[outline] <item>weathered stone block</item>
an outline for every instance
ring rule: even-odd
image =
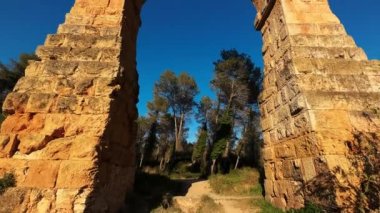
[[[112,35],[119,35],[121,31],[122,30],[118,27],[111,26],[109,27],[100,27],[102,28],[86,25],[67,24],[63,24],[58,27],[58,34],[65,33],[77,35],[80,34],[93,34],[101,36]]]
[[[289,144],[279,145],[275,146],[275,148],[276,158],[292,158],[296,156],[296,154],[295,149],[293,144],[287,143]]]
[[[108,115],[104,114],[105,115],[85,115],[80,115],[67,117],[65,121],[65,137],[74,136],[81,134],[96,136],[100,136],[104,133],[106,126],[108,123]],[[57,114],[56,115],[52,115],[52,121],[56,119],[60,119],[61,115]],[[90,123],[93,125],[88,125]]]
[[[14,92],[21,93],[27,93],[31,92],[36,93],[45,93],[49,91],[53,91],[54,87],[56,83],[56,79],[37,76],[39,77],[24,77],[19,80],[16,85],[14,89]]]
[[[77,96],[62,96],[58,97],[56,105],[54,109],[55,112],[60,113],[76,113],[79,107],[80,101]]]
[[[264,185],[264,186],[266,190],[266,196],[269,196],[274,197],[274,182],[270,180],[265,180]]]
[[[266,180],[275,180],[275,164],[272,162],[265,161],[267,162],[264,165],[265,176]]]
[[[33,61],[31,60],[27,63],[29,63],[25,70],[25,76],[30,77],[42,76],[41,75],[41,71],[39,65],[40,67],[40,61]]]
[[[113,35],[103,36],[87,34],[78,35],[68,34],[56,34],[54,35],[48,35],[48,36],[45,42],[45,46],[60,46],[76,48],[91,48],[95,47],[108,48],[121,48],[121,38]]]
[[[94,15],[92,16],[88,14],[84,15],[86,16],[75,14],[70,14],[70,13],[66,15],[66,19],[65,23],[68,24],[74,24],[95,26],[111,26],[120,25],[121,23],[121,18],[120,16],[108,15]]]
[[[94,176],[96,173],[97,168],[93,161],[80,161],[77,160],[73,161],[63,161],[59,169],[56,187],[62,189],[74,189],[85,188],[90,187],[94,185]]]
[[[305,135],[304,135],[291,140],[290,143],[293,143],[295,148],[296,154],[297,157],[300,158],[310,157],[319,155],[318,141],[314,133],[310,133]]]
[[[372,88],[372,91],[378,93],[380,93],[380,74],[378,75],[376,75],[368,76],[368,78],[369,82]],[[379,70],[378,74],[379,73],[380,73],[380,69]]]
[[[47,161],[34,160],[27,162],[27,168],[25,172],[25,180],[22,182],[17,182],[18,186],[42,188],[54,188],[56,183],[58,171],[60,164],[60,162],[54,161]]]
[[[74,203],[77,195],[80,194],[80,190],[76,189],[58,189],[56,195],[56,210],[60,212],[72,212],[74,208]]]
[[[264,131],[270,129],[274,128],[273,127],[273,122],[271,116],[269,116],[261,120],[261,126],[263,130]]]
[[[17,135],[0,135],[0,158],[7,158],[12,157],[15,152],[16,152],[19,142],[16,136]]]
[[[101,114],[108,113],[110,109],[110,104],[111,106],[112,99],[108,97],[94,96],[92,97],[83,97],[83,101],[82,101],[80,106],[81,108],[81,112],[85,113],[86,114]]]
[[[300,97],[294,98],[293,102],[291,102],[289,106],[291,115],[293,116],[297,115],[303,111],[303,110],[307,108],[306,102],[305,101],[303,97],[302,96],[298,96]]]
[[[120,85],[118,85],[115,83],[113,78],[99,78],[95,80],[95,95],[107,96],[111,96],[112,93],[117,91],[120,89]]]
[[[349,118],[351,122],[352,127],[356,130],[362,132],[374,132],[374,133],[378,132],[378,128],[380,125],[380,116],[379,109],[374,107],[370,107],[372,108],[367,108],[366,111],[362,112],[358,111],[354,111],[350,112]]]
[[[75,93],[79,95],[92,95],[94,94],[93,90],[94,92],[93,84],[94,86],[94,79],[90,78],[82,78],[77,80],[75,86]]]
[[[18,112],[19,113],[23,113],[25,110],[29,97],[29,95],[25,93],[15,93],[11,92],[13,93],[8,94],[3,104],[2,109],[4,113],[11,114]]]
[[[29,154],[35,151],[41,150],[42,149],[46,146],[49,141],[49,139],[46,135],[40,134],[25,134],[21,135],[18,135],[17,139],[19,140],[19,144],[18,149],[22,154]]]
[[[299,114],[298,116],[294,117],[294,130],[296,135],[300,135],[306,133],[304,132],[309,132],[314,129],[313,128],[311,121],[310,115],[309,111],[305,111],[305,112]]]
[[[263,154],[263,159],[267,161],[274,160],[275,158],[275,156],[272,148],[264,148],[262,152]]]
[[[347,130],[351,130],[351,126],[348,114],[346,111],[338,110],[314,110],[309,112],[312,114],[313,118],[311,121],[312,124],[314,129],[336,129]]]
[[[41,59],[46,60],[66,60],[89,61],[112,62],[116,62],[119,58],[120,54],[120,50],[112,48],[74,48],[74,49],[67,47],[50,47],[40,46],[36,51],[36,53]]]
[[[348,148],[346,143],[347,141],[351,141],[353,140],[353,136],[352,132],[348,130],[327,129],[325,130],[316,132],[316,138],[319,142],[318,145],[321,153],[325,155],[344,155],[348,154]]]
[[[79,159],[86,160],[94,160],[97,155],[97,150],[100,144],[100,138],[96,137],[84,136],[79,136],[77,137],[72,139],[71,148],[69,152],[70,158],[72,160],[81,160]]]
[[[311,180],[317,176],[316,170],[314,164],[314,158],[312,157],[308,158],[305,158],[301,159],[302,165],[302,167],[303,177],[306,182]]]
[[[54,94],[49,94],[39,93],[37,94],[31,94],[27,104],[26,107],[25,111],[29,113],[48,113],[50,110],[53,104],[53,100],[55,96]]]

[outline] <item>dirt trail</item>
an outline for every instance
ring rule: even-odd
[[[226,196],[217,194],[213,192],[208,181],[200,181],[192,184],[188,191],[186,195],[182,197],[175,197],[174,199],[177,206],[179,208],[186,213],[191,213],[195,211],[201,200],[202,196],[206,195],[212,199],[224,209],[223,213],[251,213],[260,212],[259,208],[254,208],[251,202],[256,199],[260,199],[260,197],[246,196]]]

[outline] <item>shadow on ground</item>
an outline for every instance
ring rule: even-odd
[[[137,173],[135,183],[134,194],[127,198],[126,204],[127,204],[125,212],[142,213],[148,213],[157,208],[161,206],[162,200],[164,196],[168,193],[172,196],[185,196],[192,183],[199,181],[198,179],[181,179],[175,180],[168,178],[170,177],[155,174]]]

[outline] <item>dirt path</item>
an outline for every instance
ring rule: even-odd
[[[188,191],[186,195],[181,197],[175,197],[174,199],[177,206],[179,208],[186,213],[190,213],[194,212],[201,201],[202,196],[207,196],[211,198],[217,204],[221,206],[224,211],[220,211],[220,213],[224,212],[225,213],[252,213],[259,212],[259,208],[255,208],[250,204],[256,199],[260,199],[260,197],[246,196],[226,196],[217,194],[213,192],[208,181],[200,181],[192,184]]]

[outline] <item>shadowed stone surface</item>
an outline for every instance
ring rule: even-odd
[[[266,199],[277,206],[286,209],[303,207],[305,199],[317,202],[322,202],[352,211],[352,206],[358,195],[352,190],[340,190],[334,184],[359,188],[357,175],[351,173],[354,168],[350,161],[353,151],[350,142],[354,141],[354,133],[361,133],[379,135],[380,129],[380,117],[378,111],[380,100],[380,61],[368,61],[365,52],[358,47],[335,15],[331,11],[327,0],[252,0],[259,12],[255,22],[256,28],[261,31],[263,39],[263,54],[265,67],[263,91],[260,98],[261,121],[264,139],[263,153],[265,164],[265,185]],[[330,193],[315,190],[330,187]],[[331,179],[325,179],[326,175],[331,175]],[[343,173],[350,174],[344,177]],[[360,169],[354,171],[361,173]]]
[[[3,111],[9,115],[2,125],[0,136],[0,176],[13,171],[17,179],[17,187],[6,191],[0,198],[0,212],[116,212],[121,208],[126,196],[132,189],[134,180],[135,162],[134,152],[135,120],[137,116],[138,75],[136,69],[136,39],[140,21],[139,13],[142,2],[138,0],[76,0],[75,4],[67,16],[64,24],[60,25],[57,34],[48,36],[44,45],[37,48],[36,53],[42,60],[31,62],[26,71],[26,76],[19,80],[12,93],[7,96],[3,106]]]

